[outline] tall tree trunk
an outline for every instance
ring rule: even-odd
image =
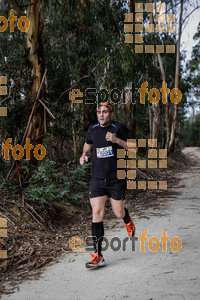
[[[127,84],[129,88],[132,88],[132,99],[130,99],[127,101],[126,102],[126,105],[121,105],[123,108],[125,116],[125,119],[128,127],[131,131],[134,139],[136,136],[136,124],[135,120],[136,110],[136,105],[134,104],[135,100],[135,84],[134,79],[132,82]],[[133,23],[135,23],[135,2],[134,0],[130,0],[129,3],[129,13],[133,13]],[[135,65],[134,58],[133,57],[132,64],[133,69],[133,73],[134,75]],[[126,97],[126,100],[129,98],[130,97]]]
[[[35,0],[29,0],[28,3],[33,5],[29,5],[27,9],[27,16],[29,19],[31,24],[29,29],[27,33],[27,43],[26,47],[28,55],[28,61],[31,72],[32,77],[35,77],[32,87],[31,94],[32,98],[36,98],[44,71],[43,68],[43,60],[42,45],[40,33],[40,19],[39,14],[40,0],[36,3]],[[43,138],[44,134],[44,109],[42,105],[37,101],[35,108],[33,116],[29,127],[27,132],[26,137],[29,137],[32,142],[36,144],[41,142]],[[35,100],[33,100],[32,105],[33,105]]]
[[[152,139],[152,113],[151,108],[149,102],[148,103],[148,107],[149,121],[149,125],[150,139]]]
[[[165,149],[168,149],[170,135],[169,124],[169,112],[168,103],[168,99],[167,100],[166,98],[165,111],[165,117],[166,133],[166,138]],[[162,59],[160,54],[158,52],[157,56],[158,54],[158,61],[160,66],[161,72],[161,77],[162,81],[166,81],[164,68],[163,65]],[[168,94],[167,93],[167,98],[168,98]]]
[[[157,103],[152,105],[153,115],[152,129],[149,130],[152,132],[152,138],[154,139],[158,139],[159,130],[160,126],[160,111],[159,102]],[[156,68],[157,66],[157,59],[156,54],[153,54],[152,58],[153,60],[153,64]],[[155,22],[153,14],[153,11],[150,15],[151,24],[154,24],[154,28],[155,26]],[[155,6],[155,4],[153,0],[149,1],[154,4]],[[156,81],[154,80],[155,85],[153,86],[156,86]]]
[[[44,70],[43,65],[43,58],[42,45],[40,31],[40,18],[39,14],[40,0],[37,1],[33,0],[27,0],[27,16],[30,22],[30,26],[26,34],[26,48],[28,64],[31,75],[34,79],[31,89],[31,95],[30,95],[32,99],[30,103],[30,112],[33,108],[33,114],[28,127],[26,131],[22,143],[22,147],[26,142],[26,138],[30,138],[30,142],[35,146],[38,144],[41,144],[44,134],[44,109],[41,103],[35,99],[38,93],[42,78]],[[15,178],[19,180],[21,175],[21,171],[19,171],[19,163],[15,163],[13,170],[12,168],[11,178]],[[30,160],[32,164],[37,165],[38,161],[33,155],[33,151],[31,151],[31,156]],[[14,0],[15,6],[14,8],[18,14],[21,14],[21,9],[16,6],[16,2]],[[13,0],[10,0],[10,3],[13,4]]]
[[[159,130],[160,124],[160,112],[159,103],[155,103],[157,104],[153,104],[153,110],[154,114],[153,119],[152,137],[154,139],[158,139]]]
[[[82,111],[81,116],[82,114],[81,122],[83,125],[84,130],[86,133],[93,120],[91,120],[90,111],[90,105],[88,104],[82,106]],[[82,16],[83,12],[80,10],[78,5],[77,4],[78,16],[77,21],[77,25],[79,29],[81,34],[80,33],[79,38],[80,42],[84,39],[84,35],[88,28],[86,25],[82,26],[81,24]],[[88,87],[93,87],[95,83],[95,78],[94,76],[94,81],[92,85],[91,86],[91,81],[88,77],[82,79],[81,82],[81,87],[82,87],[81,91],[85,90],[87,86]],[[82,65],[81,69],[79,71],[80,75],[80,78],[83,77],[83,74],[88,74],[88,65]],[[91,4],[89,0],[83,0],[82,2],[87,9],[89,12]],[[75,145],[74,139],[76,139],[73,136],[73,144]]]
[[[180,43],[182,31],[182,23],[183,5],[183,0],[181,0],[180,16],[179,21],[179,29],[177,45],[176,65],[175,78],[175,88],[178,88],[179,82],[179,77],[180,59]],[[170,138],[168,151],[170,152],[172,148],[173,143],[174,143],[176,127],[178,118],[178,108],[177,104],[174,104],[174,111],[172,123],[171,129],[171,133]]]
[[[72,127],[73,143],[73,150],[74,158],[74,162],[76,162],[77,158],[77,141],[76,136],[75,125],[74,116],[75,114],[74,109],[74,105],[75,104],[71,103],[71,107],[72,119]]]

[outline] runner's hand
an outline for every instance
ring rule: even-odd
[[[111,132],[107,132],[106,136],[106,140],[112,142],[113,143],[117,143],[118,142],[118,138],[113,134]]]
[[[80,159],[80,164],[83,165],[88,162],[88,156],[81,156]]]

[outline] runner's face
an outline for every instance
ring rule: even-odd
[[[97,113],[98,122],[100,123],[100,126],[104,127],[108,125],[109,125],[109,124],[111,121],[111,115],[110,110],[106,107],[101,106],[98,110]]]

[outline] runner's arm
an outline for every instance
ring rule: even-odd
[[[125,149],[128,150],[129,149],[130,150],[134,149],[132,150],[136,150],[137,153],[138,148],[136,147],[130,148],[132,149],[128,148],[128,144],[127,141],[125,141],[121,139],[117,138],[117,139],[116,143]]]
[[[85,143],[83,148],[83,152],[81,157],[80,158],[80,164],[82,165],[86,163],[87,161],[88,163],[88,156],[90,153],[93,145],[91,144],[89,144]]]
[[[106,136],[106,140],[108,141],[112,141],[110,142],[115,143],[119,145],[125,149],[127,150],[129,149],[129,150],[131,149],[129,148],[128,149],[128,144],[127,141],[121,140],[123,139],[118,138],[110,132],[107,132]],[[134,148],[130,148],[132,149],[137,151],[137,147],[132,147]]]
[[[83,156],[88,156],[90,154],[93,144],[88,144],[85,142],[83,149],[82,157]]]

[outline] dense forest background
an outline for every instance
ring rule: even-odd
[[[57,0],[31,0],[7,1],[1,0],[1,15],[8,19],[12,8],[17,17],[26,16],[30,19],[30,29],[26,32],[20,32],[15,21],[14,32],[10,32],[9,25],[6,31],[0,33],[0,58],[1,75],[8,77],[8,96],[1,96],[1,106],[6,106],[8,110],[8,115],[0,118],[0,132],[1,146],[8,138],[12,138],[12,145],[25,144],[26,138],[30,138],[30,142],[35,146],[39,144],[44,145],[47,151],[45,159],[39,163],[32,154],[30,161],[23,158],[17,162],[11,156],[9,161],[4,160],[2,147],[1,149],[0,166],[1,188],[10,184],[7,179],[16,181],[24,198],[24,192],[32,199],[36,198],[45,203],[45,197],[63,197],[69,189],[69,185],[66,181],[65,173],[61,178],[54,169],[58,166],[67,167],[69,172],[76,173],[89,172],[88,167],[83,168],[79,167],[79,158],[81,154],[85,135],[90,124],[96,122],[95,104],[76,104],[69,100],[69,92],[74,88],[84,92],[89,88],[95,88],[97,92],[96,99],[103,99],[104,95],[98,92],[102,89],[107,89],[110,95],[112,89],[116,88],[123,92],[127,88],[133,88],[133,104],[129,95],[125,99],[127,104],[115,103],[115,119],[127,124],[135,138],[158,138],[158,147],[167,149],[169,154],[180,153],[182,146],[200,146],[200,115],[194,113],[199,101],[199,59],[200,25],[194,36],[197,44],[193,49],[191,60],[185,63],[186,56],[184,51],[180,51],[181,36],[184,23],[188,17],[185,11],[190,1],[165,1],[165,8],[167,13],[174,13],[176,17],[176,33],[152,33],[144,34],[144,44],[176,44],[176,53],[147,54],[135,54],[133,44],[124,43],[124,13],[135,13],[135,4],[139,1],[107,0],[96,1],[82,0],[69,1]],[[147,80],[149,90],[153,88],[161,89],[163,80],[169,89],[178,88],[182,94],[182,100],[178,105],[171,103],[168,93],[167,105],[162,104],[162,99],[156,104],[150,103],[146,94],[146,101],[144,105],[140,103],[140,96],[137,90]],[[61,185],[60,194],[55,193],[55,187],[48,180],[52,175]],[[144,13],[144,23],[155,22],[155,14]],[[186,113],[191,105],[193,113],[189,118]],[[34,182],[40,182],[34,191]],[[43,188],[48,181],[48,188]],[[29,182],[33,181],[31,188]],[[194,5],[193,10],[198,7]]]

